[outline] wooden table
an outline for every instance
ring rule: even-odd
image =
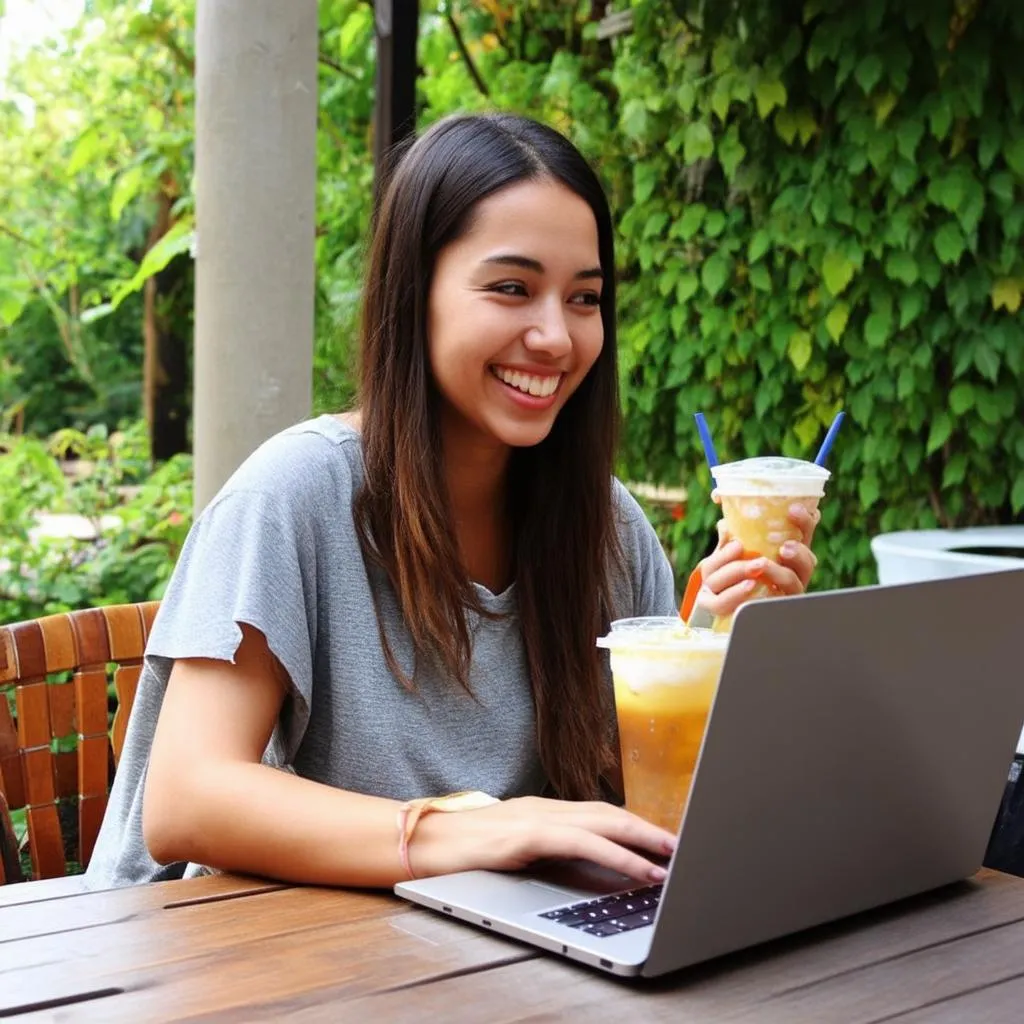
[[[44,1021],[273,1021],[480,1021],[489,1024],[531,1020],[742,1022],[810,1024],[898,1021],[902,1024],[1021,1021],[1024,1017],[1024,880],[984,871],[968,882],[652,982],[619,981],[407,905],[388,895],[289,887],[227,875],[107,892],[37,898],[31,886],[0,888],[0,1017],[23,1023]]]

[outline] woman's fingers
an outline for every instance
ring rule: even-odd
[[[621,808],[602,802],[560,804],[556,813],[563,820],[568,809],[568,830],[556,841],[570,845],[569,850],[547,855],[583,857],[637,879],[660,882],[665,876],[665,869],[645,857],[645,853],[661,858],[671,855],[676,845],[676,836]],[[549,834],[548,841],[556,838]]]
[[[698,600],[699,606],[715,617],[730,615],[735,612],[743,602],[749,599],[756,585],[757,580],[745,579],[740,582],[730,586],[716,593],[707,588],[702,589]]]
[[[757,579],[776,593],[788,595],[800,594],[804,591],[805,585],[796,572],[788,566],[765,559],[757,559],[751,564],[759,567]]]
[[[668,874],[664,868],[651,862],[642,856],[596,833],[583,828],[568,826],[551,826],[542,831],[535,848],[535,860],[551,858],[587,860],[632,878],[648,882],[662,882]]]
[[[705,588],[715,594],[720,594],[725,590],[747,579],[757,579],[763,571],[764,559],[742,559],[736,558],[727,562],[719,568],[703,574]]]
[[[794,542],[786,542],[780,551],[780,563],[793,571],[799,579],[803,589],[807,588],[814,570],[817,564],[817,558],[813,552],[807,545]]]
[[[713,615],[722,616],[734,613],[742,603],[749,598],[759,583],[779,594],[798,594],[804,591],[814,566],[814,556],[805,546],[794,544],[791,555],[781,564],[766,558],[730,561],[705,577],[703,586],[698,599],[700,605]]]
[[[491,811],[494,818],[510,817],[512,848],[499,855],[499,868],[522,866],[533,861],[551,858],[586,859],[634,878],[660,882],[665,876],[665,870],[644,855],[662,858],[669,856],[676,846],[674,835],[621,808],[602,802],[575,802],[536,798],[522,798],[478,812],[483,815]],[[491,854],[501,849],[501,843],[494,843],[489,846]]]
[[[577,804],[580,825],[613,841],[640,850],[646,850],[659,856],[669,855],[675,848],[676,836],[669,832],[624,809],[602,802],[586,802]]]
[[[727,534],[720,530],[720,542],[714,552],[702,561],[700,565],[702,577],[706,587],[709,579],[725,566],[736,563],[743,553],[743,548],[739,541],[729,539]]]
[[[778,562],[762,558],[743,558],[744,550],[740,542],[730,537],[724,519],[717,523],[719,541],[714,552],[700,563],[702,585],[696,602],[714,616],[724,616],[734,613],[743,602],[751,597],[759,581],[775,593],[786,594],[799,594],[807,589],[818,559],[809,548],[821,517],[819,508],[810,509],[795,501],[789,511],[789,519],[800,532],[800,540],[786,542],[781,548]]]
[[[821,516],[820,509],[816,507],[810,511],[804,506],[798,503],[791,505],[789,519],[801,530],[801,541],[805,546],[810,547],[816,527],[820,522]]]

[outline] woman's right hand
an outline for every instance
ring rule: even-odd
[[[584,859],[644,882],[662,882],[667,875],[664,868],[645,857],[668,858],[675,848],[676,836],[623,809],[604,802],[575,802],[532,797],[506,800],[478,810],[431,813],[420,820],[409,846],[410,864],[418,878],[470,869],[518,870],[543,859]]]

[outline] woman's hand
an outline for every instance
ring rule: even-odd
[[[731,615],[748,599],[759,582],[780,594],[790,595],[804,593],[818,560],[809,547],[820,518],[820,510],[809,511],[797,502],[790,509],[790,520],[800,531],[800,541],[787,541],[781,548],[778,563],[767,558],[743,559],[743,545],[729,536],[724,519],[718,522],[719,541],[715,551],[700,563],[702,587],[697,599],[698,605],[717,617]]]
[[[518,870],[543,859],[585,859],[644,882],[663,882],[667,871],[647,857],[662,859],[672,855],[677,837],[623,809],[603,802],[577,802],[527,797],[507,800],[481,809],[451,813],[435,812],[422,818],[409,845],[410,864],[418,877],[471,869]]]

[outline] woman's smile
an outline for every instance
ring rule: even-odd
[[[509,397],[528,408],[545,408],[553,403],[564,374],[560,372],[532,372],[528,370],[499,365],[492,365],[489,370],[505,388],[512,393]]]

